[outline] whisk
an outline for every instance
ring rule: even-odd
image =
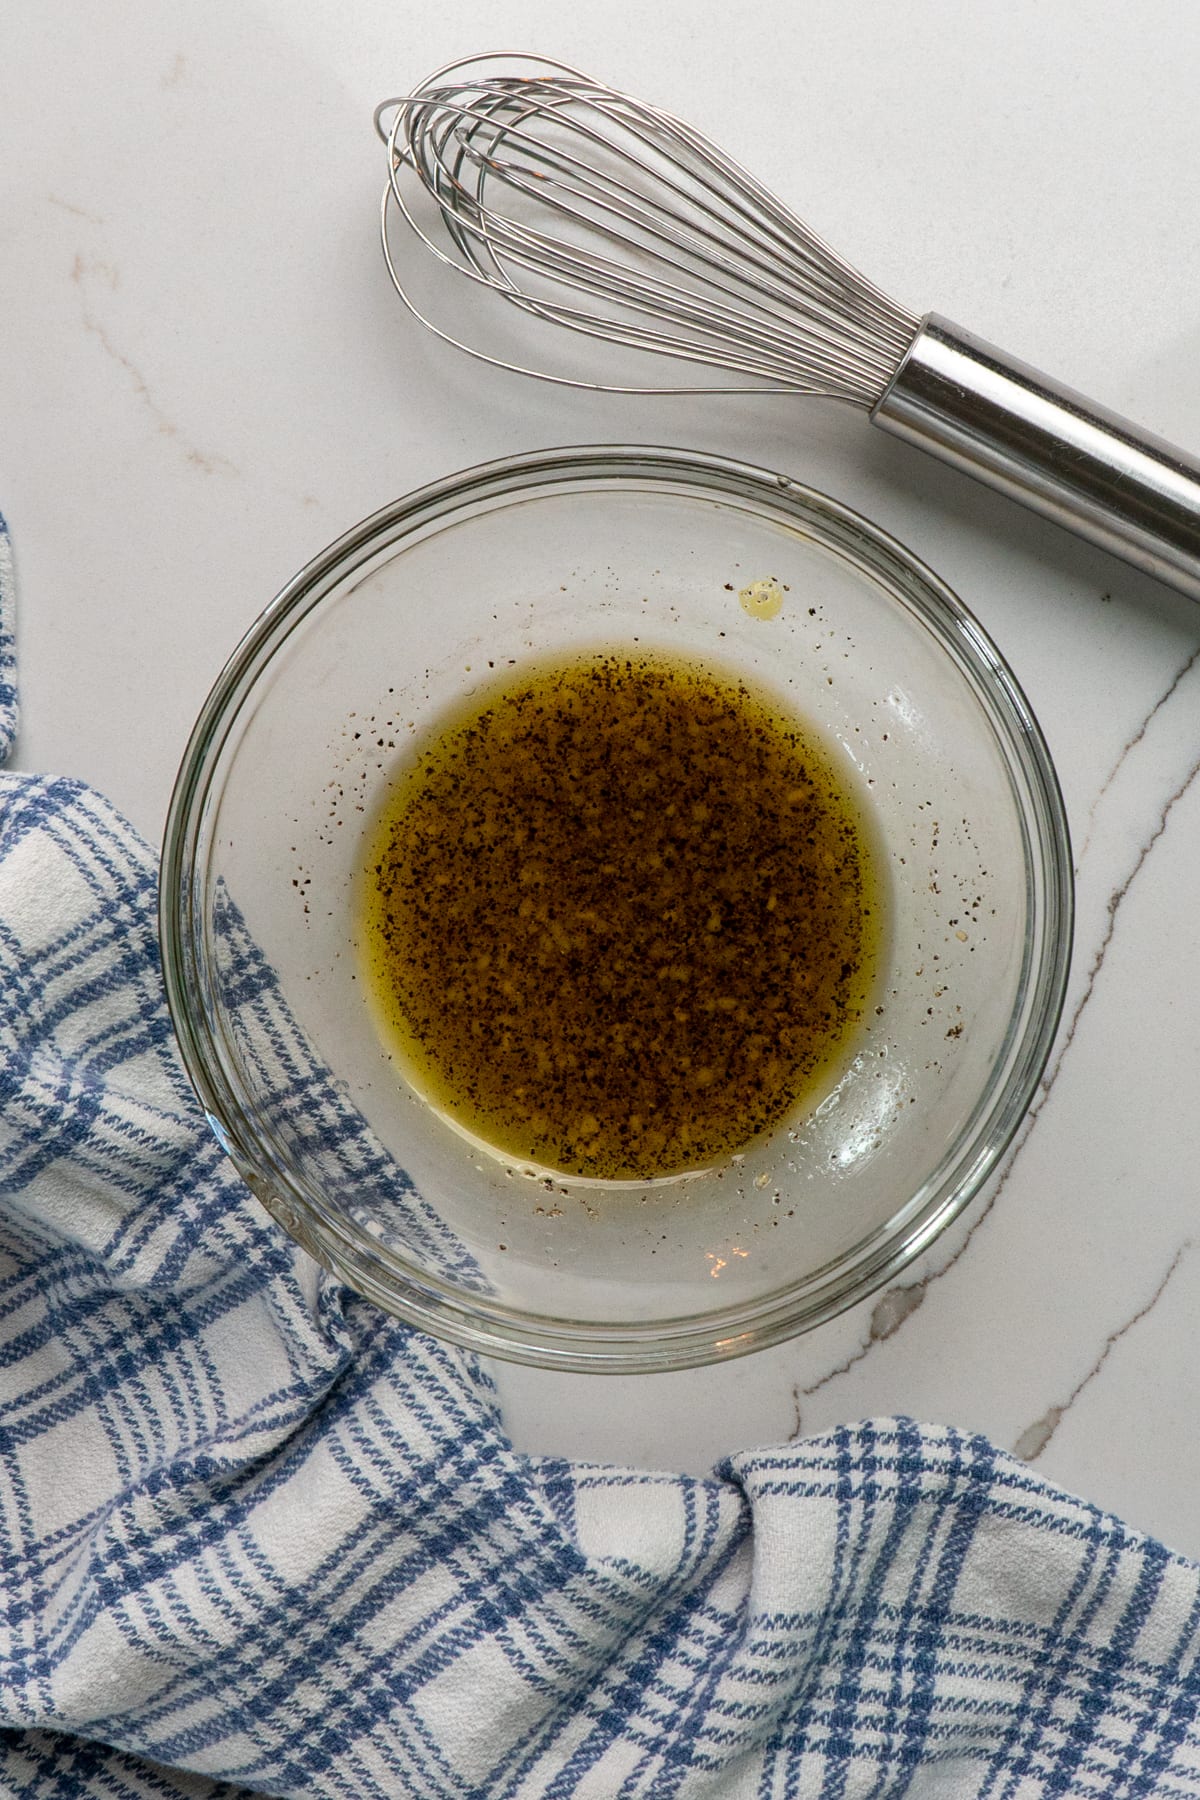
[[[924,448],[1183,591],[1200,599],[1200,463],[934,313],[911,314],[854,269],[739,164],[684,121],[553,61],[505,55],[468,58],[442,68],[407,95],[381,103],[374,120],[390,156],[381,220],[384,257],[397,293],[417,318],[444,340],[494,366],[571,386],[638,394],[729,393],[731,382],[630,386],[525,367],[455,338],[419,310],[402,278],[390,228],[399,220],[443,264],[530,315],[599,340],[733,376],[733,389],[825,396],[856,404],[880,427]]]

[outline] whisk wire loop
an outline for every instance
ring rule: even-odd
[[[562,65],[538,63],[538,74],[466,73],[478,59],[441,71],[403,100],[384,102],[375,117],[391,158],[382,216],[385,255],[393,283],[410,310],[448,342],[500,367],[519,367],[454,338],[420,314],[402,282],[387,236],[391,208],[441,262],[529,314],[605,341],[685,362],[707,364],[776,391],[815,393],[870,404],[881,394],[919,323],[840,258],[733,159],[672,114],[630,99]],[[727,387],[636,387],[564,377],[523,367],[518,371],[578,386],[639,393],[728,391]],[[404,190],[409,175],[432,204],[445,239],[440,243],[418,220]],[[381,116],[393,106],[396,116],[385,132]]]
[[[802,353],[804,345],[786,301],[786,288],[757,279],[751,284],[762,299],[757,312],[735,306],[727,297],[728,258],[711,254],[691,233],[660,231],[639,207],[628,211],[620,202],[600,201],[605,217],[598,222],[562,196],[576,194],[588,199],[588,191],[565,183],[559,194],[543,203],[564,217],[591,227],[595,234],[623,248],[635,242],[608,220],[628,217],[665,244],[691,247],[693,254],[692,274],[709,292],[701,293],[660,277],[653,280],[635,274],[619,261],[594,250],[589,258],[530,228],[511,226],[501,241],[495,234],[479,231],[496,269],[511,289],[517,303],[540,315],[570,322],[597,318],[575,308],[520,293],[508,266],[510,262],[550,277],[565,267],[575,288],[602,298],[615,294],[626,306],[685,324],[708,340],[723,328],[736,343],[755,345],[770,360],[772,346],[779,357],[791,347]],[[516,191],[531,192],[526,182],[511,178]],[[661,333],[650,333],[647,338],[656,345],[663,341]],[[466,228],[475,232],[479,227],[468,218]],[[675,266],[664,256],[663,267]],[[827,342],[836,343],[831,331]]]

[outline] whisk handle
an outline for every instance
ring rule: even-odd
[[[927,316],[871,418],[878,426],[927,450],[1196,599],[1200,599],[1200,462],[937,315]]]

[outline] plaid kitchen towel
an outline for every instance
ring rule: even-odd
[[[17,708],[13,563],[10,540],[5,521],[0,516],[0,764],[10,755],[15,736],[17,721]]]
[[[862,1800],[1200,1795],[1200,1571],[971,1435],[892,1418],[733,1458],[708,1480],[522,1458],[508,1445],[487,1383],[468,1358],[404,1328],[324,1275],[275,1225],[224,1162],[182,1075],[162,998],[153,920],[154,860],[110,806],[76,782],[0,775],[0,1769],[0,1793],[35,1800],[231,1800],[248,1793],[330,1800]],[[11,666],[0,634],[0,695],[12,702]],[[11,628],[0,567],[0,627]]]

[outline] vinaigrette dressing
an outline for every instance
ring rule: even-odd
[[[773,697],[715,666],[638,649],[522,665],[441,717],[401,763],[368,838],[359,935],[371,1005],[399,1069],[429,1102],[506,1159],[591,1179],[644,1181],[711,1165],[780,1121],[814,1090],[860,1026],[875,988],[882,929],[881,864],[847,773],[815,732]]]

